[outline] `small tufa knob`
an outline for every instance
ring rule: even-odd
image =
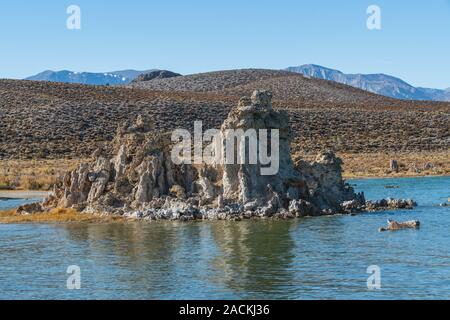
[[[252,105],[256,106],[260,108],[268,109],[272,109],[271,101],[272,99],[272,93],[269,91],[255,90],[257,91],[254,91],[251,97],[251,99]]]

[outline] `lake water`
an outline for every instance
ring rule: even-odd
[[[379,199],[389,196],[399,198],[413,198],[420,204],[416,210],[378,213],[349,216],[320,217],[290,221],[264,221],[179,223],[175,222],[108,224],[48,224],[0,225],[0,299],[421,299],[450,299],[450,207],[439,207],[450,195],[450,177],[445,177],[421,178],[352,180],[358,190],[365,190],[367,199]],[[385,225],[388,218],[399,220],[419,219],[423,226],[418,230],[378,233],[378,228]],[[67,290],[67,267],[75,264],[81,269],[81,290]],[[369,290],[367,286],[367,267],[378,265],[381,273],[381,290]],[[385,185],[397,185],[399,189],[386,189]],[[0,200],[0,206],[5,207],[9,202]]]
[[[15,199],[1,198],[0,196],[0,210],[5,210],[12,209],[16,208],[21,205],[26,204],[37,202],[41,201],[42,199],[37,198],[21,199]]]

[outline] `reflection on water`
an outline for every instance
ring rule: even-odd
[[[0,298],[115,299],[285,299],[322,299],[331,298],[367,299],[450,298],[450,209],[434,206],[450,195],[450,178],[431,178],[427,179],[399,179],[394,181],[368,180],[354,181],[358,189],[364,189],[369,198],[379,198],[387,193],[383,185],[395,183],[401,187],[388,192],[411,195],[421,205],[416,211],[387,212],[354,216],[323,217],[288,221],[258,221],[178,223],[180,222],[41,225],[0,225]],[[423,227],[419,230],[410,230],[388,233],[378,233],[377,229],[393,217],[399,220],[421,219]],[[82,289],[78,291],[66,290],[66,270],[69,265],[79,265],[82,273]],[[382,273],[382,289],[378,291],[367,290],[367,267],[371,265],[379,265]]]
[[[292,281],[293,275],[290,270],[294,259],[294,242],[289,231],[293,224],[284,222],[250,222],[237,224],[230,221],[212,225],[212,231],[214,240],[219,249],[219,253],[213,263],[217,273],[215,281],[228,289],[243,298],[255,298],[267,292],[277,293],[278,298],[284,297],[286,288],[285,283]]]
[[[65,237],[71,241],[87,244],[89,256],[83,257],[97,267],[108,263],[110,268],[104,275],[96,275],[97,281],[106,281],[118,267],[121,273],[113,278],[115,282],[127,283],[136,291],[142,290],[146,294],[135,298],[169,298],[174,296],[178,298],[200,297],[209,298],[254,298],[267,292],[277,293],[282,298],[285,293],[285,282],[293,279],[293,275],[290,271],[294,256],[294,242],[291,236],[292,223],[284,222],[248,222],[239,223],[234,222],[192,223],[167,222],[155,223],[101,224],[98,225],[76,224],[60,226],[60,230],[66,233]],[[205,281],[211,286],[206,296],[195,288],[203,289]]]

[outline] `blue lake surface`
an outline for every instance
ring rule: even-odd
[[[16,208],[21,205],[26,204],[37,202],[41,201],[42,199],[37,198],[23,199],[10,199],[0,198],[0,210],[7,210]]]
[[[301,219],[290,221],[261,221],[184,223],[172,222],[97,224],[74,223],[68,224],[40,224],[0,225],[0,299],[450,299],[450,207],[440,207],[450,196],[450,177],[351,180],[358,191],[365,191],[367,199],[379,199],[389,197],[415,199],[419,204],[416,210]],[[422,227],[418,230],[378,233],[378,228],[385,225],[388,218],[402,221],[416,219],[421,221]],[[67,290],[67,268],[72,265],[80,266],[81,273],[81,290]],[[367,268],[373,265],[379,266],[381,273],[381,290],[369,290],[367,286]],[[9,201],[0,201],[0,209],[18,205]],[[398,189],[386,189],[385,185],[396,185]]]

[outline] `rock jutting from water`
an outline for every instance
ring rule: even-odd
[[[224,138],[229,134],[229,129],[256,129],[279,130],[279,171],[272,175],[262,175],[263,164],[259,163],[228,164],[224,161],[217,161],[210,165],[186,164],[175,164],[171,157],[172,143],[169,135],[156,132],[149,121],[141,116],[133,123],[126,123],[118,128],[116,136],[110,146],[113,157],[105,149],[96,151],[91,162],[82,164],[75,170],[66,174],[59,186],[55,186],[54,193],[41,204],[43,210],[59,207],[76,209],[80,212],[117,215],[148,220],[246,219],[255,217],[266,218],[289,218],[359,212],[366,210],[366,202],[363,193],[358,194],[342,179],[342,161],[332,152],[322,152],[312,164],[305,161],[293,162],[290,149],[292,135],[287,112],[273,109],[271,103],[272,93],[265,91],[255,91],[251,98],[242,98],[223,123],[220,132]],[[244,151],[240,148],[235,148],[236,158]],[[368,203],[372,209],[377,203]],[[396,204],[391,200],[389,207]],[[406,207],[402,201],[401,208]]]
[[[404,229],[416,229],[420,228],[420,221],[415,220],[411,221],[403,222],[399,222],[389,219],[388,220],[388,225],[387,227],[383,227],[379,229],[379,232],[390,231],[396,231]]]

